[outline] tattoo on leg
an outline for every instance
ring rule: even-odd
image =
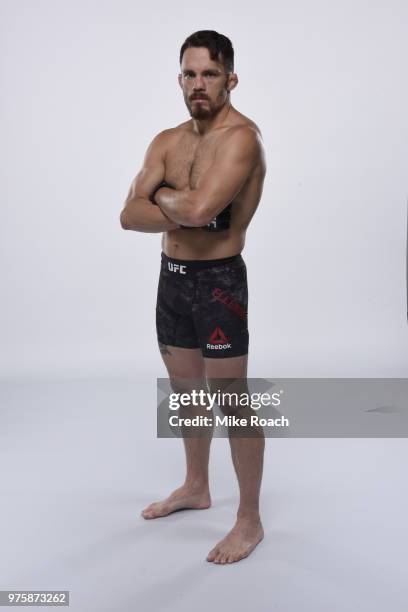
[[[159,342],[159,349],[161,354],[164,355],[171,355],[171,353],[168,349],[167,345],[166,345],[163,343]]]

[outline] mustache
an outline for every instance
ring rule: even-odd
[[[190,100],[201,99],[208,100],[208,97],[200,94],[192,94],[194,95],[190,96]]]

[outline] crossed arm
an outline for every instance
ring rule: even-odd
[[[218,146],[212,165],[199,179],[197,186],[194,190],[187,189],[181,191],[163,187],[156,192],[155,199],[162,211],[172,220],[183,225],[194,227],[199,227],[207,224],[225,208],[236,196],[240,191],[261,154],[261,147],[258,135],[250,128],[245,127],[237,129]]]
[[[142,169],[133,181],[123,210],[120,217],[122,228],[148,232],[160,232],[178,228],[182,225],[193,227],[199,227],[207,224],[217,215],[236,197],[262,153],[259,138],[255,131],[247,127],[235,129],[218,147],[212,165],[200,178],[195,189],[177,190],[164,187],[156,191],[155,198],[158,206],[152,205],[149,197],[159,183],[165,179],[165,132],[161,132],[153,141],[147,151]]]

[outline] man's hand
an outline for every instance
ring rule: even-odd
[[[158,190],[164,187],[169,187],[167,188],[175,189],[165,181],[163,180],[162,182],[158,184],[150,195],[149,198],[150,200],[153,204],[157,205],[157,203],[155,199],[155,196]]]

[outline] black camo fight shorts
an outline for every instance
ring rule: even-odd
[[[249,341],[247,312],[248,304],[248,290],[246,265],[240,253],[228,258],[209,260],[183,260],[170,258],[162,251],[161,258],[161,268],[158,286],[156,312],[156,325],[158,341],[164,345],[187,348],[200,348],[204,357],[217,358],[233,357],[247,354]]]

